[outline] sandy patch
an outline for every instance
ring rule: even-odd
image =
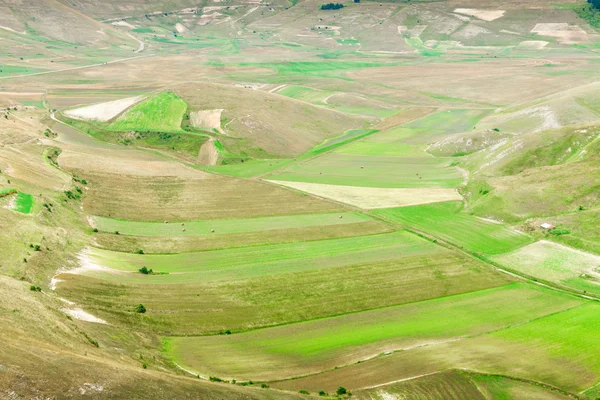
[[[559,43],[568,44],[572,44],[584,42],[588,41],[588,36],[586,32],[577,25],[570,25],[567,23],[537,23],[530,33],[537,33],[538,35],[552,37],[556,38]]]
[[[456,13],[470,16],[486,21],[492,21],[500,18],[504,16],[506,10],[488,10],[465,8],[458,8],[453,11]]]
[[[281,181],[268,181],[270,182],[296,189],[318,196],[348,204],[365,209],[389,208],[424,204],[447,201],[462,200],[462,198],[455,189],[437,188],[381,188],[359,187],[336,185]]]
[[[187,31],[187,28],[180,23],[177,23],[175,26],[176,31],[179,33],[183,33]]]
[[[61,310],[73,318],[84,321],[96,323],[105,324],[108,322],[92,315],[79,308],[69,309],[65,308]]]
[[[523,41],[516,47],[520,49],[525,49],[540,50],[547,46],[550,42],[542,41]]]
[[[130,29],[134,29],[135,28],[134,26],[130,24],[125,21],[115,21],[117,22],[112,22],[112,25],[115,26],[125,27]]]
[[[92,120],[105,122],[111,120],[130,107],[143,99],[145,96],[138,96],[91,105],[71,110],[65,111],[64,114],[72,118],[84,120]]]
[[[211,139],[202,145],[199,152],[197,163],[203,165],[216,165],[218,160],[219,154],[217,149],[214,144],[214,139]]]
[[[223,133],[221,126],[221,115],[224,109],[215,109],[213,110],[202,110],[195,112],[190,113],[190,124],[194,127],[203,129],[216,130],[220,133]]]

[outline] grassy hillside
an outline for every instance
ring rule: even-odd
[[[170,91],[161,93],[133,106],[108,126],[108,130],[125,131],[131,130],[136,131],[171,132],[180,132],[182,120],[187,109],[186,103],[175,93]]]

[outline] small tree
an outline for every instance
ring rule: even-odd
[[[139,304],[136,308],[135,312],[142,314],[146,312],[147,311],[144,305],[143,304]]]
[[[344,387],[339,387],[336,392],[338,396],[339,395],[344,395],[348,392],[347,391]]]
[[[143,267],[139,269],[139,272],[146,275],[153,274],[153,270],[151,269],[149,269],[145,266],[143,266]]]

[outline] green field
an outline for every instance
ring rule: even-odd
[[[87,304],[90,311],[110,321],[125,321],[141,328],[168,334],[202,334],[230,330],[236,331],[341,314],[417,301],[504,285],[512,279],[477,261],[408,233],[398,232],[365,236],[164,255],[144,255],[89,249],[82,258],[85,264],[107,267],[112,269],[89,269],[78,275],[62,274],[59,293],[74,301]],[[135,319],[129,310],[141,301],[149,310],[142,320]],[[144,266],[153,269],[155,275],[143,275],[137,270]],[[128,236],[110,235],[124,239]]]
[[[352,143],[340,138],[339,148],[332,147],[335,151],[310,160],[285,167],[269,176],[268,179],[340,185],[391,188],[456,188],[464,181],[464,176],[455,166],[455,160],[451,158],[436,158],[425,153],[427,144],[441,136],[470,130],[476,122],[489,112],[488,110],[465,110],[459,109],[434,113],[401,126],[373,134],[357,136],[358,140]]]
[[[378,132],[377,130],[361,130],[358,129],[354,130],[350,130],[346,132],[342,135],[333,138],[327,139],[322,143],[316,146],[308,152],[311,155],[316,155],[324,152],[333,150],[339,147],[347,144],[353,141],[360,139]]]
[[[169,353],[181,364],[202,374],[259,380],[279,379],[327,370],[337,366],[343,366],[385,352],[490,332],[517,324],[581,304],[580,300],[523,283],[515,283],[508,286],[399,306],[279,327],[258,330],[231,336],[199,337],[174,337],[169,339]]]
[[[269,159],[261,160],[257,159],[255,160],[249,160],[242,163],[218,165],[216,166],[202,166],[201,168],[209,172],[213,172],[242,178],[248,178],[266,174],[283,167],[294,162],[294,159]]]
[[[600,364],[595,356],[600,349],[596,334],[599,324],[600,308],[599,304],[586,302],[581,305],[581,300],[571,300],[571,308],[490,333],[452,342],[442,343],[401,352],[300,379],[278,383],[276,387],[284,387],[290,389],[329,390],[340,385],[349,388],[359,387],[367,382],[374,384],[382,384],[395,380],[457,368],[473,371],[492,371],[500,375],[514,376],[548,384],[576,393],[590,388],[599,382]],[[514,306],[520,309],[525,304],[519,303]]]
[[[184,225],[176,222],[168,223],[130,221],[113,219],[102,217],[93,217],[94,226],[101,231],[112,232],[119,231],[120,235],[154,236],[168,237],[175,236],[220,235],[226,234],[288,229],[321,226],[341,225],[373,221],[370,217],[360,213],[341,212],[343,213],[314,214],[291,216],[265,217],[259,218],[200,221],[187,221]]]
[[[114,252],[98,249],[91,250],[89,256],[93,263],[121,271],[128,271],[132,274],[118,274],[101,271],[92,271],[87,274],[105,279],[157,284],[172,283],[195,283],[213,281],[225,281],[233,279],[246,279],[298,272],[319,270],[345,266],[397,260],[406,257],[416,257],[426,254],[433,257],[446,252],[443,248],[430,244],[414,235],[403,232],[327,240],[226,249],[203,252],[191,252],[173,255],[143,255]],[[156,271],[169,274],[146,277],[136,273],[143,265]]]
[[[181,131],[181,123],[187,108],[187,104],[173,92],[164,92],[159,94],[133,106],[126,112],[117,118],[107,129],[117,131],[125,131],[130,130],[160,132],[177,132]]]
[[[16,196],[14,201],[14,205],[13,210],[25,214],[29,214],[33,211],[34,199],[32,195],[20,192]]]
[[[488,255],[504,253],[511,251],[531,243],[534,239],[526,234],[510,228],[503,224],[489,221],[469,215],[463,212],[463,204],[459,202],[445,202],[439,203],[393,209],[375,210],[374,214],[417,230],[428,233],[470,251]]]

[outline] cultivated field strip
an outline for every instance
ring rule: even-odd
[[[118,231],[123,235],[146,236],[194,236],[215,234],[216,235],[285,229],[304,228],[320,226],[342,225],[374,221],[369,216],[356,212],[343,212],[337,213],[265,217],[242,219],[234,219],[203,221],[186,221],[182,224],[172,221],[175,223],[130,221],[99,217],[91,217],[92,225],[101,231],[108,232]]]
[[[594,333],[598,329],[600,308],[597,304],[588,303],[506,329],[459,341],[443,343],[401,352],[362,363],[300,379],[280,382],[276,386],[290,389],[305,388],[312,390],[331,390],[333,386],[342,385],[356,389],[364,385],[371,386],[420,375],[455,368],[477,371],[492,371],[499,374],[518,377],[548,384],[573,392],[580,392],[597,383],[600,366],[595,355],[600,349]]]
[[[363,222],[327,225],[319,225],[296,228],[272,229],[239,233],[219,233],[204,235],[170,236],[143,236],[117,235],[113,232],[99,233],[95,236],[97,246],[112,250],[132,253],[142,249],[146,254],[157,253],[177,253],[194,251],[209,250],[259,245],[310,241],[377,234],[394,230],[387,224],[377,220],[367,220]]]
[[[486,255],[491,255],[508,252],[531,243],[533,238],[522,232],[512,229],[501,223],[486,220],[461,212],[464,205],[460,202],[444,202],[434,204],[373,211],[374,214],[392,221],[401,223],[406,226],[425,232],[468,250]]]
[[[404,305],[272,328],[256,330],[235,335],[203,337],[174,337],[169,339],[169,352],[179,363],[202,374],[253,380],[273,380],[305,375],[355,363],[387,352],[413,348],[455,340],[505,328],[582,304],[581,300],[523,283],[517,283],[501,287]]]
[[[84,259],[94,265],[99,265],[115,271],[101,271],[91,270],[88,274],[109,278],[114,277],[122,282],[131,281],[160,284],[167,283],[222,281],[253,278],[294,272],[309,271],[362,263],[389,261],[409,256],[429,255],[434,256],[448,251],[411,234],[402,231],[392,233],[336,239],[227,249],[167,255],[153,255],[122,253],[92,248],[86,251]],[[140,276],[137,272],[143,265],[155,271],[168,274],[149,277]],[[120,274],[116,271],[129,272],[134,274]]]
[[[90,183],[90,189],[84,201],[84,209],[88,214],[113,218],[142,221],[177,221],[232,218],[242,218],[277,215],[325,213],[338,211],[342,208],[337,204],[296,193],[271,184],[207,174],[201,174],[200,179],[186,179],[175,176],[160,176],[151,178],[139,176],[93,173],[82,171],[78,174],[86,177]],[[145,199],[143,203],[136,203],[139,198]]]
[[[86,304],[90,312],[109,322],[123,320],[136,326],[167,334],[203,334],[229,330],[235,331],[299,321],[400,304],[504,285],[513,279],[477,261],[407,233],[399,233],[279,245],[261,246],[169,255],[137,255],[94,249],[81,261],[88,267],[77,271],[77,275],[64,273],[56,277],[62,281],[56,286],[59,294],[80,304]],[[134,319],[126,310],[142,302],[149,311],[143,320]],[[143,275],[136,271],[143,266],[154,269],[155,275]],[[96,270],[95,265],[108,265],[112,270]]]

